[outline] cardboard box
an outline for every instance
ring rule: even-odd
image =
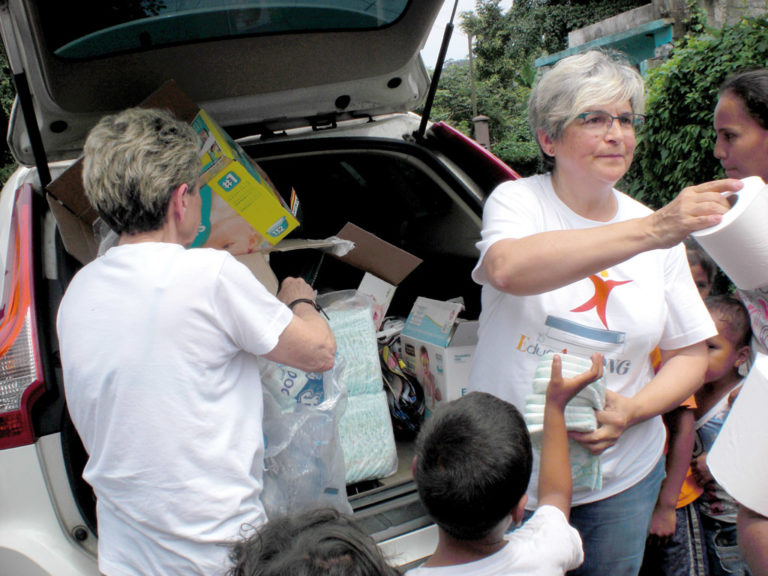
[[[409,371],[414,374],[424,389],[427,417],[442,403],[456,399],[464,395],[469,381],[469,373],[477,342],[477,334],[478,322],[465,320],[458,317],[463,308],[460,303],[445,302],[418,297],[407,319],[401,334],[401,342],[404,360]]]
[[[138,105],[147,108],[169,109],[180,119],[193,125],[201,137],[201,165],[205,185],[201,191],[204,205],[200,233],[192,245],[224,249],[235,255],[249,254],[275,245],[299,225],[291,209],[277,192],[267,176],[222,129],[181,90],[171,80]],[[90,205],[85,195],[82,182],[82,159],[80,159],[47,186],[49,204],[60,227],[66,250],[84,264],[96,257],[99,240],[93,233],[98,214]]]
[[[200,154],[202,170],[202,180],[206,185],[202,187],[203,203],[201,230],[192,246],[209,246],[217,219],[221,222],[228,222],[227,231],[232,238],[232,225],[231,217],[237,215],[250,225],[251,230],[244,228],[241,236],[250,239],[242,249],[251,252],[276,244],[299,225],[292,211],[278,193],[266,174],[247,156],[240,146],[223,131],[204,110],[200,110],[191,123],[201,140]],[[217,206],[217,198],[223,199],[226,205]],[[217,248],[227,248],[215,244]]]
[[[316,250],[321,251],[365,273],[357,289],[374,300],[374,321],[379,323],[386,311],[397,287],[423,260],[382,239],[348,221],[336,235],[325,239],[310,239],[292,238],[264,251],[268,256],[273,253],[288,252],[299,250]]]

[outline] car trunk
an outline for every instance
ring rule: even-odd
[[[461,298],[465,307],[463,318],[476,319],[480,309],[480,287],[471,281],[470,273],[476,262],[475,242],[479,239],[482,190],[478,190],[469,178],[460,181],[461,170],[447,168],[450,161],[435,150],[441,144],[434,136],[423,143],[364,137],[325,138],[315,133],[311,138],[243,144],[243,148],[269,176],[279,191],[294,189],[301,201],[300,225],[288,238],[324,239],[333,236],[347,223],[351,222],[385,241],[422,259],[422,263],[398,285],[387,315],[406,318],[418,295],[439,300]],[[348,485],[348,496],[356,517],[377,541],[383,541],[431,524],[419,501],[411,471],[414,448],[413,441],[397,441],[398,469],[393,475]],[[363,270],[314,249],[270,253],[269,263],[278,279],[288,276],[302,276],[308,279],[319,293],[357,288],[364,274]],[[96,529],[93,494],[80,476],[85,458],[77,436],[67,419],[62,435],[72,489],[81,511],[91,528]],[[64,283],[80,265],[71,256],[59,252],[65,269],[59,275]],[[465,155],[468,170],[479,170],[477,160]],[[418,117],[408,116],[409,122],[418,123]],[[484,174],[491,167],[483,165]]]
[[[20,95],[11,120],[9,143],[19,162],[37,167],[43,186],[48,185],[48,162],[76,158],[89,128],[103,114],[134,105],[171,78],[175,78],[193,100],[213,116],[265,172],[285,198],[294,189],[301,201],[300,225],[288,238],[324,239],[336,235],[348,222],[421,259],[422,263],[399,283],[387,314],[405,318],[419,295],[437,300],[462,299],[465,319],[476,319],[480,309],[480,288],[469,277],[476,260],[483,198],[499,181],[517,176],[486,151],[443,124],[421,133],[428,121],[406,112],[423,103],[429,77],[417,53],[442,1],[376,1],[377,18],[352,27],[347,24],[318,29],[316,16],[305,20],[312,25],[306,30],[251,29],[230,39],[228,27],[211,26],[206,12],[183,13],[183,17],[204,23],[205,38],[195,37],[190,26],[179,27],[183,37],[166,38],[162,26],[142,31],[143,24],[162,25],[166,18],[141,20],[112,28],[112,32],[132,31],[140,46],[102,43],[96,33],[82,36],[82,40],[54,43],[48,32],[69,31],[68,19],[90,26],[71,5],[61,9],[59,3],[12,0],[0,19],[10,63]],[[35,406],[33,414],[37,437],[60,433],[68,486],[50,486],[54,499],[64,501],[63,490],[76,501],[79,517],[61,523],[74,540],[95,547],[84,525],[96,534],[95,498],[81,476],[87,457],[65,408],[54,321],[60,298],[81,263],[66,251],[61,228],[43,243],[43,231],[55,229],[43,192],[34,202],[38,218],[37,257],[36,301],[45,347],[47,392]],[[383,542],[431,524],[419,502],[411,474],[413,441],[398,441],[396,473],[348,485],[348,495],[356,517],[377,541]],[[271,253],[268,260],[276,277],[304,276],[320,294],[358,287],[365,272],[342,261],[309,249]],[[256,13],[235,4],[227,22],[251,22]],[[93,52],[104,47],[121,47],[114,53]],[[382,8],[388,5],[398,9],[389,16]]]

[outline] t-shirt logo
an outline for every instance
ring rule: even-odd
[[[589,276],[589,280],[593,283],[595,290],[594,295],[585,303],[571,310],[571,312],[586,312],[594,308],[604,327],[609,330],[606,316],[606,312],[609,294],[616,287],[631,282],[631,280],[621,281],[607,280],[602,277],[608,276],[607,271],[603,271],[599,275],[593,275]]]

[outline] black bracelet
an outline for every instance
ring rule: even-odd
[[[305,303],[310,305],[314,307],[317,311],[323,314],[326,318],[326,319],[330,320],[327,314],[321,306],[314,300],[307,298],[300,298],[295,300],[288,304],[288,306],[291,310],[296,305],[301,303]]]

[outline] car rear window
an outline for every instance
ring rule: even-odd
[[[302,32],[331,31],[381,28],[395,22],[405,10],[410,0],[138,0],[41,0],[38,5],[42,28],[48,48],[59,57],[70,59],[84,59],[149,48],[230,37]]]

